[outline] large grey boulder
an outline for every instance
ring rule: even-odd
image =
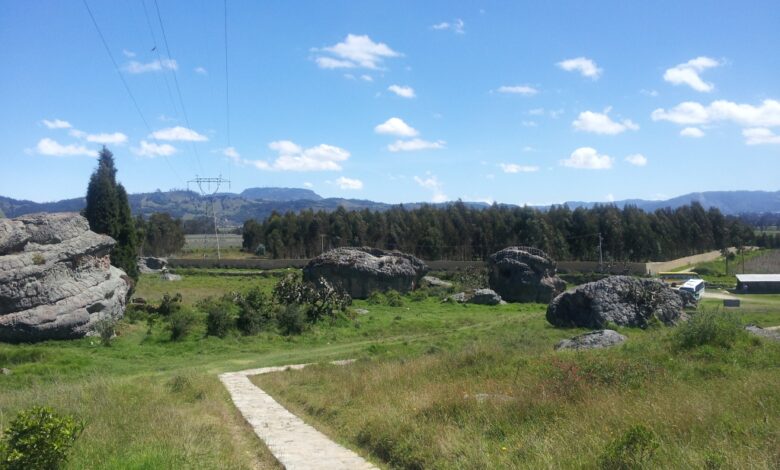
[[[107,315],[116,318],[122,317],[131,281],[123,271],[110,265],[109,253],[116,242],[110,237],[90,232],[87,219],[75,213],[41,214],[0,220],[0,341],[18,342],[78,338],[90,332],[94,322]]]
[[[488,279],[490,288],[497,292],[503,300],[510,302],[535,302],[548,303],[557,295],[565,290],[565,282],[556,276],[556,263],[544,252],[538,249],[522,247],[509,247],[492,254],[488,260]]]
[[[414,289],[419,285],[422,278],[428,271],[428,267],[420,260],[414,256],[396,251],[389,251],[365,247],[344,247],[331,250],[311,260],[303,269],[304,280],[313,282],[321,277],[343,288],[354,298],[365,299],[374,291],[394,290],[405,293]]]
[[[148,257],[138,257],[137,261],[139,272],[144,274],[155,273],[159,273],[167,269],[168,264],[167,259],[163,258],[147,256]]]
[[[470,299],[467,299],[469,303],[484,305],[497,305],[501,303],[502,299],[496,292],[491,289],[476,289]]]
[[[642,279],[629,276],[611,276],[598,281],[584,284],[559,295],[548,306],[546,317],[551,324],[561,327],[574,327],[603,328],[610,322],[621,326],[646,327],[653,318],[669,326],[687,317],[683,311],[683,303],[680,296],[671,288],[657,279]]]
[[[623,343],[627,338],[613,330],[606,329],[588,332],[571,338],[562,340],[555,345],[555,350],[568,349],[578,350],[593,349],[597,349],[611,347]]]

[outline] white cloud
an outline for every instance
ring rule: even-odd
[[[591,78],[595,80],[599,78],[603,71],[603,70],[599,68],[593,60],[583,57],[579,57],[577,58],[564,60],[555,64],[560,68],[566,71],[577,71],[583,76]]]
[[[401,97],[408,98],[415,98],[415,92],[412,87],[404,86],[400,86],[394,84],[387,88],[390,91]]]
[[[407,124],[401,119],[396,117],[392,117],[385,122],[376,126],[374,129],[376,133],[400,136],[405,137],[413,137],[419,135],[418,131]]]
[[[331,54],[334,57],[320,56],[315,59],[319,67],[327,69],[344,68],[356,68],[379,69],[384,59],[389,58],[398,57],[402,55],[383,43],[375,43],[366,35],[358,35],[348,34],[344,41],[322,49],[313,49],[316,51],[323,51]]]
[[[425,179],[421,178],[417,176],[414,176],[414,181],[419,185],[424,188],[432,191],[432,202],[437,203],[446,202],[448,198],[443,191],[443,185],[438,179],[435,175],[428,175]]]
[[[133,74],[140,74],[150,72],[158,72],[166,69],[171,70],[178,70],[178,65],[175,59],[164,59],[162,60],[157,60],[147,63],[141,63],[137,61],[130,61],[122,68],[127,72]]]
[[[233,146],[222,149],[221,152],[224,156],[236,163],[242,163],[241,155]]]
[[[627,130],[638,130],[639,126],[628,119],[618,122],[614,121],[608,116],[609,108],[603,113],[598,113],[590,111],[586,111],[579,114],[578,118],[572,122],[572,126],[576,129],[581,131],[599,134],[612,135],[619,134]]]
[[[48,120],[45,119],[41,121],[47,128],[52,129],[63,129],[70,128],[73,126],[68,122],[60,119]]]
[[[526,85],[516,85],[512,86],[502,86],[497,89],[498,93],[514,94],[518,94],[526,96],[531,96],[536,94],[539,92],[536,88]]]
[[[322,144],[305,149],[291,141],[283,140],[269,143],[268,147],[279,154],[272,163],[261,160],[243,160],[243,163],[252,165],[259,169],[285,171],[338,171],[342,169],[340,162],[346,161],[350,157],[350,153],[346,150],[332,145]]]
[[[35,150],[40,155],[60,157],[75,156],[82,156],[97,157],[97,151],[81,145],[63,145],[49,138],[43,138],[37,143]]]
[[[313,188],[313,184],[310,182],[305,182],[304,181],[303,186],[310,189]]]
[[[140,147],[136,148],[132,148],[132,150],[136,155],[144,157],[153,158],[160,156],[168,157],[174,154],[178,151],[175,147],[169,144],[162,144],[152,143],[142,140],[140,143]]]
[[[521,123],[522,126],[527,127],[537,127],[537,122],[528,120],[523,120]]]
[[[204,67],[200,66],[196,67],[195,66],[194,71],[198,74],[203,75],[207,75],[208,73],[208,72]]]
[[[530,146],[524,146],[522,150],[524,152],[532,152],[536,150],[534,147]]]
[[[696,102],[684,102],[668,110],[660,108],[653,111],[650,117],[655,121],[663,120],[683,125],[698,125],[721,121],[730,121],[736,124],[748,127],[771,127],[780,126],[780,101],[767,99],[757,106],[732,102],[723,100],[717,100],[706,106]]]
[[[88,134],[85,137],[88,142],[103,144],[122,144],[127,142],[128,138],[126,135],[120,132],[110,133]]]
[[[599,154],[595,149],[588,147],[582,147],[575,150],[568,159],[562,160],[560,162],[563,166],[581,169],[608,169],[612,167],[613,159],[607,155]]]
[[[416,138],[409,140],[398,140],[392,144],[388,145],[388,150],[392,152],[409,151],[414,151],[430,149],[444,149],[447,142],[440,140],[434,142]]]
[[[775,134],[771,129],[765,128],[746,128],[748,129],[743,129],[742,134],[746,139],[746,144],[749,145],[776,144],[780,144],[780,135]]]
[[[518,173],[524,173],[537,172],[540,168],[537,166],[526,166],[515,164],[510,163],[510,164],[501,163],[499,165],[504,173],[509,173],[513,174]]]
[[[353,190],[359,190],[363,188],[363,183],[361,180],[348,178],[342,176],[337,179],[336,182],[340,189]]]
[[[705,133],[700,129],[696,127],[686,127],[680,131],[680,135],[685,137],[698,138],[704,137]]]
[[[372,76],[366,74],[362,74],[360,78],[364,81],[369,82],[373,82],[373,80],[374,80]]]
[[[465,24],[462,19],[455,19],[452,23],[448,22],[443,22],[430,26],[435,30],[451,30],[456,33],[461,34],[465,34]]]
[[[666,70],[663,76],[664,80],[675,85],[685,84],[697,91],[702,92],[709,92],[714,89],[714,85],[703,81],[699,74],[707,69],[719,66],[722,63],[717,60],[701,56]]]
[[[136,56],[136,53],[127,49],[123,49],[122,53],[123,53],[124,56],[128,58],[132,58]]]
[[[154,132],[149,136],[158,140],[172,141],[186,141],[199,142],[209,140],[206,136],[200,134],[193,130],[180,126],[176,126],[174,127],[161,129]]]
[[[647,159],[644,155],[640,154],[631,154],[626,157],[625,160],[626,161],[631,164],[637,166],[646,166],[648,160]]]
[[[651,89],[650,90],[646,89],[641,89],[640,92],[641,94],[653,97],[655,97],[659,96],[659,92],[655,90]]]

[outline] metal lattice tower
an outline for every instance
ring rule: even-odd
[[[190,184],[197,185],[202,197],[207,197],[210,203],[212,211],[214,223],[214,230],[217,248],[218,261],[221,258],[218,225],[214,201],[214,196],[218,193],[221,186],[227,183],[230,190],[230,180],[224,178],[220,175],[217,177],[199,177],[197,174],[194,179],[187,182],[187,189],[190,190]],[[207,245],[207,237],[208,233],[204,231],[204,249]],[[208,217],[208,205],[206,208],[206,217]]]

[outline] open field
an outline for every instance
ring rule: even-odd
[[[184,340],[173,343],[162,324],[155,324],[149,334],[145,322],[122,321],[119,336],[106,348],[95,338],[30,345],[0,345],[0,366],[11,369],[11,375],[0,375],[0,426],[5,426],[19,409],[40,403],[83,418],[88,427],[75,446],[68,468],[276,468],[275,460],[242,421],[216,378],[218,373],[255,367],[356,358],[356,364],[342,368],[319,366],[301,372],[272,374],[260,379],[264,387],[319,429],[382,466],[403,468],[552,467],[593,466],[602,449],[629,427],[640,422],[655,432],[660,443],[653,465],[722,463],[726,467],[772,468],[780,461],[779,345],[743,337],[730,350],[707,347],[677,353],[671,346],[672,329],[619,330],[630,338],[626,346],[607,351],[580,353],[552,353],[554,342],[585,330],[551,328],[544,319],[544,304],[488,306],[442,304],[435,297],[415,302],[407,295],[401,308],[356,301],[354,307],[370,310],[368,314],[318,324],[300,336],[286,337],[270,332],[248,337],[232,334],[224,339],[206,337],[202,320]],[[268,292],[276,281],[276,276],[215,276],[192,270],[179,282],[163,282],[153,275],[142,276],[135,295],[154,302],[166,292],[180,292],[189,307],[206,296],[258,286]],[[780,296],[744,296],[743,307],[736,310],[741,321],[770,325],[780,324]],[[704,309],[716,306],[718,301],[704,301]]]

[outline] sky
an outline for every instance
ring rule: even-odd
[[[41,202],[83,196],[99,150],[105,144],[115,156],[119,179],[131,193],[184,188],[197,176],[229,178],[231,192],[262,186],[310,188],[323,196],[402,202],[461,200],[545,205],[569,200],[606,201],[634,198],[663,199],[699,190],[780,190],[780,3],[776,1],[727,2],[695,1],[611,2],[346,1],[0,0],[0,195]]]

